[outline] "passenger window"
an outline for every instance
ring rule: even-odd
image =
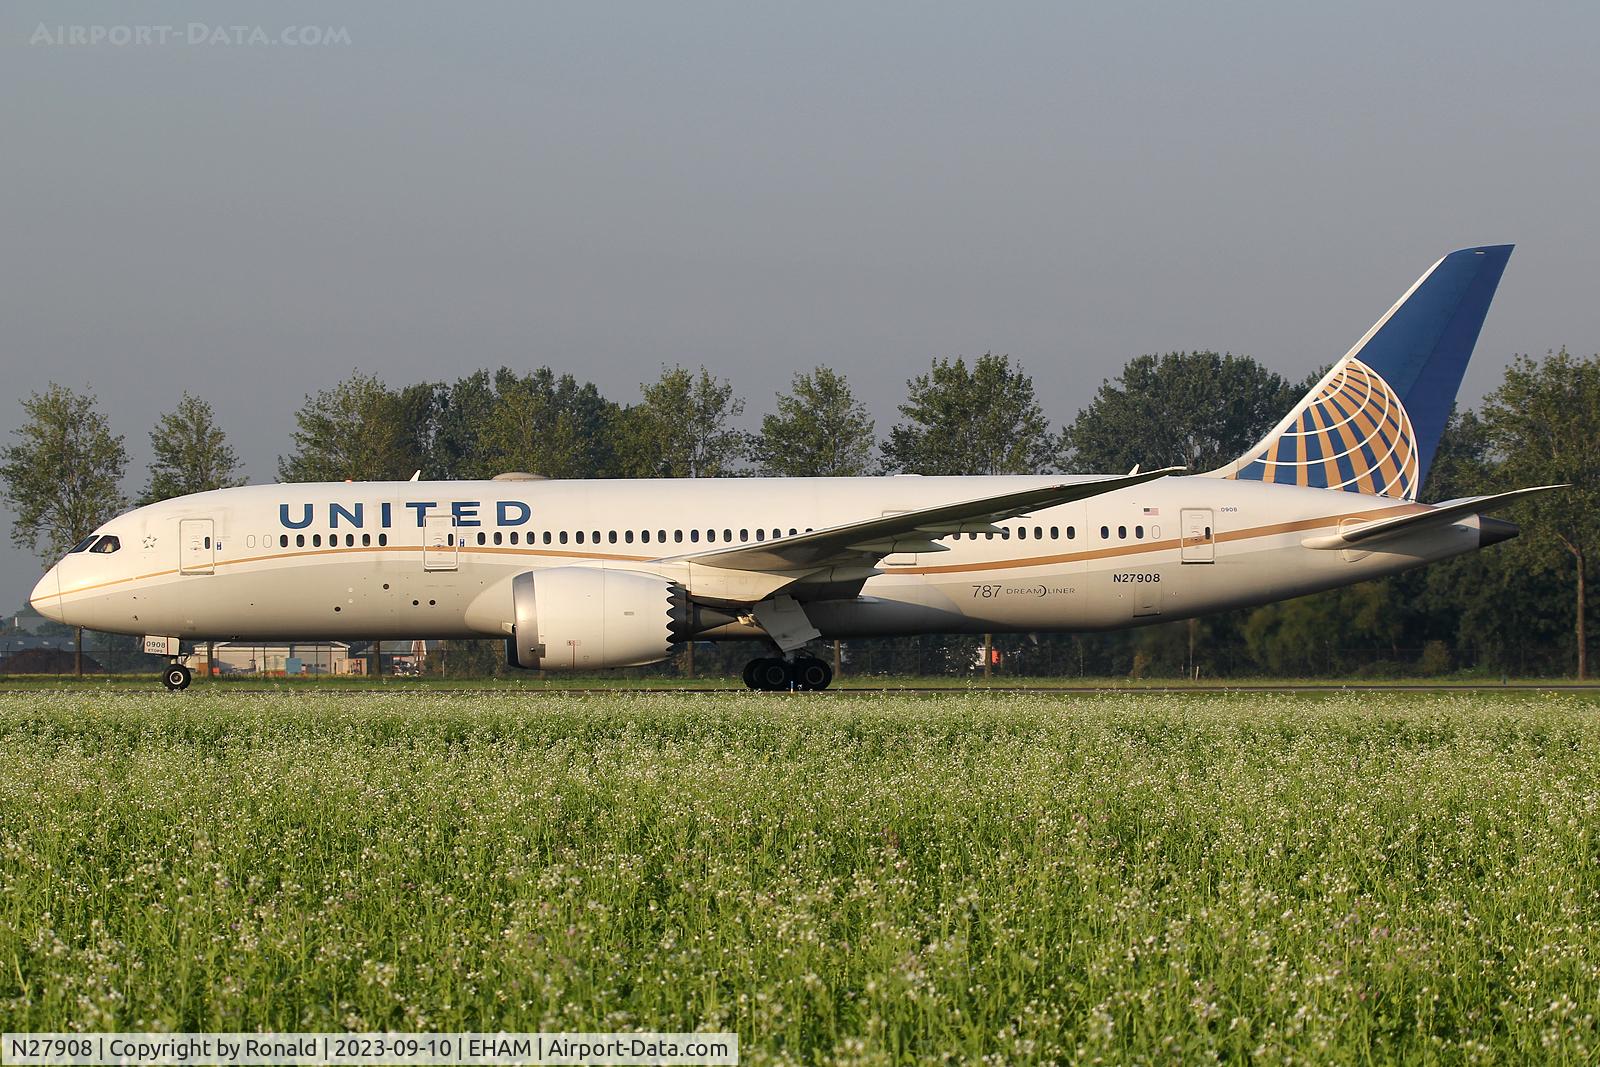
[[[306,543],[305,535],[301,534],[297,534],[295,537],[296,547],[304,547]]]
[[[1109,528],[1103,525],[1100,529],[1100,535],[1102,539],[1109,539]]]
[[[1036,539],[1042,539],[1043,535],[1042,527],[1034,527],[1034,535]]]
[[[650,543],[651,539],[651,533],[648,529],[641,531],[641,543]]]
[[[559,543],[564,545],[568,543],[568,531],[561,531],[558,536]]]
[[[690,539],[691,543],[698,543],[700,539],[700,534],[698,529],[694,529],[690,531]]]
[[[581,544],[585,543],[585,532],[580,530],[575,533],[575,540],[577,544]]]
[[[1126,539],[1127,535],[1127,530],[1125,526],[1118,526],[1118,539]]]
[[[731,543],[733,540],[732,531],[726,528],[723,532],[723,538],[725,543]]]
[[[1066,535],[1068,540],[1075,539],[1075,527],[1069,525],[1066,529]]]
[[[1144,535],[1144,529],[1142,525],[1137,525],[1135,528],[1135,535],[1136,539],[1143,539]]]
[[[756,531],[756,540],[759,542],[764,542],[765,538],[765,530],[758,528]]]
[[[624,532],[624,542],[630,544],[634,542],[634,531],[629,530]],[[646,539],[648,536],[648,530],[645,533]]]
[[[279,544],[280,548],[288,548],[289,540],[287,533],[279,536]]]
[[[120,548],[120,540],[114,535],[106,535],[93,545],[92,552],[100,554],[109,554],[117,552]],[[208,546],[209,548],[209,538],[207,538]]]
[[[514,545],[519,543],[520,531],[512,531],[510,535],[510,543]],[[530,534],[530,544],[532,541],[532,534]]]
[[[1018,539],[1027,539],[1027,527],[1019,527],[1017,530]]]
[[[618,536],[615,530],[608,531],[608,542],[615,545],[618,541]]]
[[[362,547],[370,547],[371,543],[371,535],[365,532],[362,536]]]
[[[601,544],[601,535],[599,531],[592,531],[592,543],[597,544]]]
[[[209,536],[204,538],[204,547],[209,550],[212,546],[212,541]]]
[[[739,538],[740,542],[747,542],[749,539],[749,533],[747,529],[741,529]]]
[[[380,533],[378,536],[378,543],[381,548],[387,545],[387,533]]]
[[[1059,528],[1054,526],[1050,527],[1050,537],[1052,540],[1056,540],[1060,538]]]

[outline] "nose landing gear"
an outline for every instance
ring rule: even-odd
[[[751,661],[744,667],[743,680],[749,689],[772,692],[795,690],[822,690],[827,688],[833,677],[832,668],[824,661],[803,655],[791,661],[777,658],[759,658]]]
[[[162,676],[162,684],[170,691],[180,691],[185,689],[190,685],[192,678],[192,672],[188,667],[180,663],[174,662],[165,669]]]

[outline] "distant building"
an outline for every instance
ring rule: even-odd
[[[252,642],[222,642],[214,645],[215,657],[211,663],[206,663],[206,645],[197,643],[192,664],[197,672],[221,675],[308,676],[367,675],[370,667],[370,647],[358,647],[354,652],[347,642],[270,643]],[[427,651],[426,643],[421,641],[386,641],[380,643],[381,666],[384,675],[412,675],[420,673]]]

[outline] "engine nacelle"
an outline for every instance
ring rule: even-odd
[[[673,643],[688,636],[689,603],[684,588],[666,578],[645,573],[594,568],[562,567],[521,573],[512,580],[514,632],[508,643],[509,663],[520,668],[569,671],[644,665],[666,659]]]

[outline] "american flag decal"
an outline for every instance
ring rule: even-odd
[[[1230,476],[1239,479],[1336,489],[1406,500],[1416,499],[1419,462],[1411,420],[1394,392],[1379,374],[1352,355],[1341,362],[1283,425],[1243,458]]]

